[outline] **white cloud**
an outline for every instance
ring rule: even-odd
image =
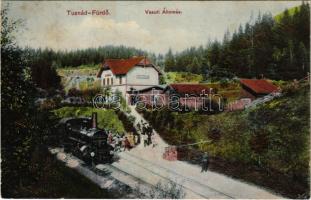
[[[300,2],[231,2],[163,2],[97,2],[35,2],[30,1],[26,2],[10,2],[10,16],[13,18],[21,18],[26,21],[25,30],[17,37],[18,41],[21,46],[30,46],[35,48],[42,47],[49,47],[55,49],[74,49],[92,47],[96,47],[106,45],[120,45],[131,46],[158,53],[165,53],[170,47],[176,51],[180,51],[191,46],[205,45],[209,39],[222,39],[224,33],[228,27],[231,32],[239,26],[249,20],[252,10],[256,14],[259,10],[276,14],[288,7],[299,5]],[[81,10],[104,9],[109,9],[111,16],[67,16],[67,9],[77,11]],[[164,7],[171,9],[177,8],[184,13],[181,15],[161,15],[153,16],[144,14],[145,9],[161,9]]]

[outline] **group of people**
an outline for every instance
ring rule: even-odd
[[[132,137],[128,138],[129,134],[127,137],[124,132],[123,134],[115,133],[109,130],[107,131],[108,133],[107,143],[114,147],[115,151],[122,151],[129,150],[135,145],[139,144],[142,139],[144,146],[145,147],[151,145],[154,147],[157,145],[156,139],[156,135],[153,133],[153,129],[148,123],[141,121],[141,122],[137,124],[137,128],[141,135],[139,133],[138,135],[136,131],[133,132],[133,139]],[[130,140],[133,140],[131,143]]]
[[[114,147],[115,151],[121,151],[129,150],[133,147],[132,146],[129,139],[124,133],[122,134],[113,134],[112,131],[108,131],[108,137],[107,141],[110,145]],[[157,145],[156,140],[156,136],[153,132],[153,130],[151,126],[142,121],[136,125],[141,134],[144,143],[144,147],[148,146],[152,144],[152,147],[155,147]],[[207,153],[208,152],[205,152],[202,157],[201,163],[202,167],[201,172],[205,172],[208,170],[209,164],[209,157]],[[134,140],[135,144],[139,144],[141,140],[139,135],[134,135]]]
[[[124,135],[126,134],[121,134],[121,135],[117,133],[118,134],[114,134],[110,131],[108,131],[108,136],[107,140],[108,144],[109,144],[114,147],[115,151],[121,151],[129,150],[133,147],[132,146],[127,136]]]
[[[148,124],[144,122],[141,119],[141,122],[137,124],[137,127],[140,132],[141,133],[144,145],[144,147],[148,146],[152,144],[152,147],[155,147],[157,144],[156,140],[156,136],[153,132],[153,128]]]

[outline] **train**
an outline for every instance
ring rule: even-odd
[[[108,143],[108,130],[98,128],[97,123],[97,112],[93,112],[91,117],[65,118],[61,119],[57,125],[58,133],[63,136],[62,142],[65,152],[71,153],[81,159],[87,164],[112,163],[114,156],[114,147]]]

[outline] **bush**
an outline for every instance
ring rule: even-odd
[[[172,181],[169,181],[165,183],[160,182],[156,184],[155,189],[151,191],[150,196],[150,198],[155,199],[180,199],[184,198],[185,194],[183,190],[182,186]]]
[[[220,130],[215,128],[212,129],[212,130],[208,132],[208,138],[212,140],[212,141],[216,141],[216,142],[220,140],[221,136]]]
[[[66,117],[74,117],[83,116],[90,117],[92,114],[92,112],[97,112],[98,114],[98,124],[99,128],[105,128],[110,129],[116,131],[120,133],[125,131],[122,121],[120,121],[117,115],[114,110],[108,109],[102,110],[104,109],[99,109],[88,107],[62,107],[62,108],[55,110],[54,111],[55,115],[61,118]]]
[[[101,92],[101,89],[99,88],[89,88],[81,91],[83,98],[87,101],[92,101],[95,96]]]
[[[70,90],[69,88],[68,95],[68,96],[81,97],[82,96],[82,92],[79,90],[75,88],[71,88]]]
[[[120,110],[115,111],[117,112],[118,119],[121,121],[124,127],[124,128],[127,132],[131,132],[136,133],[136,130],[133,125],[135,120],[135,117],[129,116],[122,111]]]
[[[227,87],[229,84],[229,80],[226,78],[222,78],[219,82],[221,87]]]
[[[55,109],[57,106],[57,102],[56,102],[52,99],[47,99],[43,101],[44,102],[40,104],[40,109],[43,110],[48,110]]]

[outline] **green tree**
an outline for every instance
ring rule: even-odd
[[[1,97],[1,106],[2,118],[2,132],[1,136],[2,142],[1,148],[2,158],[2,174],[3,188],[2,192],[7,190],[14,185],[24,185],[20,178],[21,173],[26,173],[29,165],[29,157],[31,150],[32,131],[34,124],[29,119],[32,114],[34,109],[33,104],[35,91],[29,75],[29,68],[26,67],[25,62],[25,57],[22,52],[14,43],[14,39],[12,35],[20,24],[18,21],[13,22],[8,19],[7,14],[7,8],[4,8],[1,12],[2,19],[1,40],[1,60],[2,64],[1,77],[1,84],[2,88]]]
[[[175,64],[175,59],[171,49],[170,48],[167,54],[166,54],[164,63],[165,67],[165,70],[168,71],[174,71],[176,67]]]
[[[309,73],[309,63],[308,59],[309,61],[309,56],[307,50],[304,45],[303,42],[300,42],[299,45],[297,52],[297,56],[298,62],[299,72],[300,70],[302,74],[307,74],[308,71]]]
[[[196,74],[200,74],[201,72],[201,64],[199,62],[198,58],[195,56],[192,61],[191,66],[190,64],[191,68],[191,72]]]
[[[48,128],[50,125],[49,115],[44,112],[38,112],[34,104],[36,92],[31,76],[30,70],[26,63],[26,57],[23,51],[15,44],[13,35],[18,31],[18,27],[21,25],[19,21],[10,21],[7,15],[8,9],[4,8],[1,12],[2,19],[1,28],[1,62],[2,66],[1,73],[1,112],[2,116],[1,137],[1,157],[2,161],[1,165],[2,173],[2,195],[7,198],[10,197],[19,197],[21,189],[32,183],[37,177],[39,172],[30,170],[36,164],[31,162],[32,154],[37,146],[44,143],[44,136],[48,136]]]

